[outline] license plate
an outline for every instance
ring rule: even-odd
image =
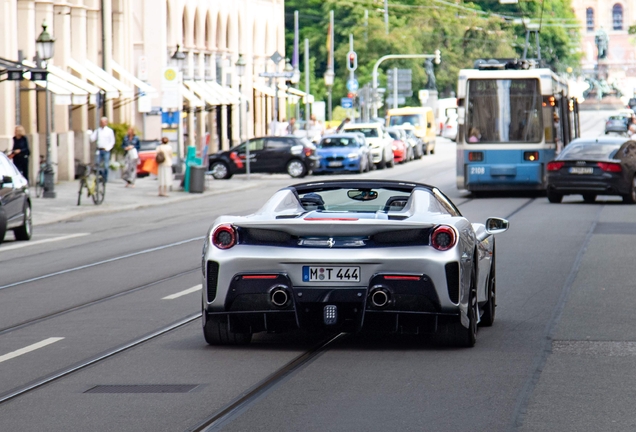
[[[303,282],[352,282],[360,282],[360,267],[344,266],[303,266]]]
[[[593,174],[593,167],[573,167],[569,168],[569,173],[574,174]]]
[[[331,167],[342,167],[344,163],[336,161],[331,161],[333,162],[328,162],[328,166]]]

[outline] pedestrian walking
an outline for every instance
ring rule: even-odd
[[[173,150],[167,137],[163,137],[161,142],[163,143],[157,147],[155,160],[156,160],[158,167],[159,196],[166,197],[168,196],[167,192],[172,183],[172,154]]]
[[[23,126],[17,125],[15,128],[12,151],[9,156],[13,161],[14,164],[23,176],[28,180],[29,178],[29,160],[30,152],[27,140]]]
[[[122,148],[126,151],[124,172],[122,178],[126,183],[125,187],[135,188],[135,183],[137,171],[138,157],[138,152],[140,148],[140,142],[135,133],[134,128],[130,127],[128,130],[127,134],[124,138],[122,144]]]
[[[103,116],[100,120],[100,127],[94,131],[91,136],[91,141],[96,143],[97,147],[96,164],[102,166],[101,171],[105,181],[108,182],[108,172],[111,152],[115,144],[115,137],[114,132],[108,125],[108,118]]]
[[[286,131],[288,135],[294,135],[297,129],[295,116],[290,119],[288,126],[287,124],[287,129]]]

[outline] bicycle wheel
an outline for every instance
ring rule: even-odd
[[[105,196],[105,192],[106,184],[102,175],[97,175],[94,192],[92,195],[92,198],[95,205],[100,205],[103,201]]]
[[[35,193],[37,198],[40,198],[42,195],[44,187],[44,175],[43,171],[39,170],[35,183]]]
[[[83,191],[86,187],[86,184],[85,179],[81,179],[80,181],[80,185],[78,193],[77,206],[81,205],[81,199]]]

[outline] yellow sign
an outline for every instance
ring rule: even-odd
[[[172,81],[176,79],[177,75],[175,69],[170,68],[166,68],[164,74],[164,78],[168,81]]]

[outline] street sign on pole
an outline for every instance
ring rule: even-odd
[[[352,79],[348,80],[346,85],[347,89],[351,92],[357,92],[359,88],[359,84],[357,80],[356,79],[350,80]]]
[[[401,96],[398,96],[397,101],[397,105],[401,105],[405,104],[406,100],[406,98]],[[386,104],[390,106],[394,106],[394,102],[393,104],[394,98],[391,96],[386,99]]]
[[[353,108],[353,99],[351,98],[341,98],[341,107],[347,109]]]

